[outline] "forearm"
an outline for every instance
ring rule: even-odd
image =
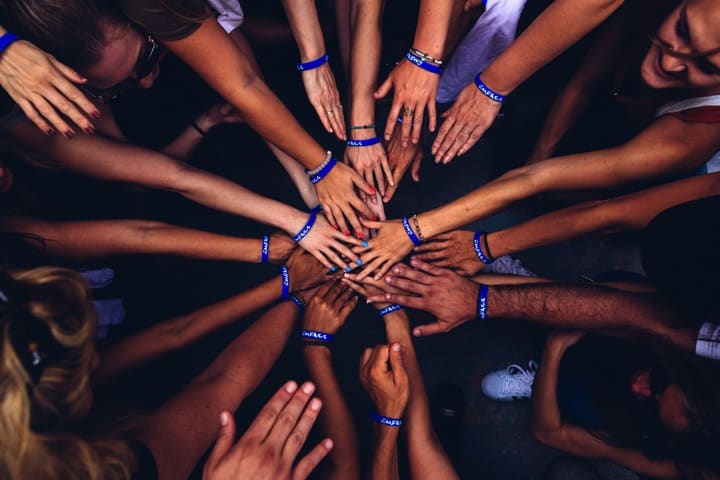
[[[448,33],[449,24],[452,13],[454,0],[421,0],[417,25],[413,43],[413,47],[435,58],[442,58]]]
[[[566,350],[551,339],[547,339],[538,371],[535,377],[532,393],[531,412],[531,430],[536,438],[541,439],[558,432],[562,426],[562,420],[557,401],[557,394],[558,374],[561,360]]]
[[[371,471],[370,476],[370,480],[395,480],[399,479],[397,447],[398,428],[381,425],[374,426],[374,446]]]
[[[270,141],[299,161],[308,169],[316,168],[325,159],[325,151],[303,129],[275,94],[271,91],[254,70],[251,63],[235,46],[227,35],[220,28],[213,19],[206,19],[197,31],[185,39],[165,43],[167,47],[181,58],[211,86],[243,115],[250,126],[264,138]]]
[[[352,415],[344,398],[333,369],[331,351],[327,347],[304,347],[303,354],[311,377],[316,386],[318,396],[323,402],[323,408],[320,413],[320,419],[327,437],[333,438],[334,446],[329,456],[332,466],[331,478],[344,479],[360,479],[360,471],[357,438],[357,434]]]
[[[325,54],[326,52],[321,26],[318,18],[316,6],[314,0],[283,0],[282,3],[288,17],[291,28],[299,49],[301,62],[305,62],[316,59]]]
[[[502,53],[493,61],[483,73],[483,80],[497,92],[507,95],[543,66],[574,44],[608,17],[622,4],[622,0],[590,0],[582,2],[576,2],[572,0],[562,0],[554,2]]]
[[[487,313],[490,318],[514,318],[540,324],[553,329],[565,329],[616,334],[638,338],[655,337],[671,343],[678,347],[690,352],[694,352],[695,331],[675,326],[683,324],[684,319],[682,313],[664,302],[658,295],[654,294],[625,292],[596,286],[552,284],[533,284],[535,285],[495,286],[489,287],[488,296]]]
[[[281,292],[281,278],[277,277],[258,286],[230,298],[188,314],[159,323],[103,351],[101,364],[95,374],[98,381],[103,382],[167,353],[178,350],[219,329],[230,324],[278,299]]]
[[[595,233],[613,233],[621,231],[643,229],[658,214],[676,205],[697,199],[720,194],[720,174],[712,174],[692,177],[638,192],[603,201],[595,201],[587,202],[544,215],[512,227],[488,234],[487,239],[489,249],[493,256],[497,257],[541,246],[562,242],[583,235]]]
[[[169,144],[164,147],[161,151],[164,154],[179,160],[186,160],[203,139],[203,135],[192,126],[188,126]],[[205,131],[209,130],[209,127],[202,130]]]
[[[353,0],[351,7],[351,29],[352,33],[350,59],[351,57],[351,100],[350,125],[364,125],[373,124],[375,120],[375,100],[373,94],[376,86],[381,53],[381,37],[380,22],[383,0]]]

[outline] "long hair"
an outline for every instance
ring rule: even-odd
[[[0,437],[3,441],[0,457],[0,477],[12,479],[128,479],[134,466],[134,457],[124,441],[107,437],[87,438],[73,432],[73,421],[85,414],[88,406],[90,361],[93,355],[96,319],[85,283],[78,274],[66,269],[45,267],[12,274],[0,272],[0,413]]]

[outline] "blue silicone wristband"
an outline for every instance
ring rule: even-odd
[[[406,233],[414,245],[417,246],[421,245],[422,242],[420,240],[412,229],[409,223],[408,218],[409,217],[403,217],[402,220],[402,224],[404,228]]]
[[[441,74],[442,70],[441,67],[425,61],[419,57],[408,51],[406,54],[406,58],[412,63],[417,66],[425,70],[435,74]]]
[[[305,71],[314,69],[319,67],[327,63],[329,58],[328,53],[316,59],[308,62],[302,63],[298,63],[296,68],[300,71]]]
[[[403,308],[401,305],[397,304],[392,304],[378,311],[379,316],[384,316],[391,313],[401,309]]]
[[[290,281],[288,269],[285,265],[280,266],[280,273],[282,281],[282,286],[281,299],[285,300],[288,299],[290,292]]]
[[[301,330],[300,337],[304,339],[324,341],[325,342],[331,342],[333,338],[333,335],[322,332],[311,330]]]
[[[334,156],[323,169],[315,175],[311,176],[309,180],[312,184],[316,184],[329,174],[333,167],[336,165],[337,161]]]
[[[311,230],[316,220],[317,214],[322,208],[321,206],[317,206],[310,210],[308,219],[306,223],[300,231],[296,235],[291,238],[297,243],[303,239]]]
[[[266,265],[269,261],[269,244],[270,236],[266,235],[262,237],[261,258],[261,263]]]
[[[0,36],[0,53],[4,52],[11,44],[20,39],[20,37],[15,34],[8,32],[7,31],[4,35]]]
[[[475,251],[480,261],[487,265],[493,264],[494,259],[484,253],[482,250],[480,241],[483,235],[486,235],[486,232],[479,231],[474,234],[473,244]]]
[[[375,145],[381,142],[380,138],[376,136],[372,138],[359,140],[354,140],[350,139],[345,142],[348,147],[363,147]]]
[[[298,307],[300,312],[303,312],[305,307],[301,300],[294,295],[294,294],[289,296],[289,300],[293,302]]]
[[[402,419],[383,416],[378,413],[374,412],[370,414],[370,418],[376,422],[383,425],[393,427],[400,427],[402,424]]]
[[[478,296],[477,305],[478,317],[482,320],[487,319],[487,307],[488,285],[482,285],[479,291]]]
[[[484,83],[481,78],[480,72],[475,78],[475,83],[478,89],[486,96],[492,100],[498,103],[503,103],[505,99],[505,96],[498,93],[493,90]]]

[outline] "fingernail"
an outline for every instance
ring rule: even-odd
[[[328,450],[333,448],[334,444],[332,440],[328,438],[323,443],[323,444],[327,450],[328,448]]]
[[[384,138],[387,142],[388,141],[390,140],[390,135],[385,135]]]
[[[228,425],[229,421],[229,420],[227,412],[222,412],[220,415],[220,421],[221,427],[224,427]]]
[[[344,233],[345,236],[349,236],[350,234],[350,232],[346,230]]]
[[[297,390],[297,384],[293,381],[290,382],[285,385],[285,389],[287,392],[292,394],[293,393]]]
[[[362,261],[359,257],[356,261],[356,263],[359,267],[360,264],[361,266],[363,262]]]
[[[49,129],[45,131],[45,134],[49,137],[53,137],[56,133],[57,132],[53,129]]]
[[[358,232],[356,235],[358,239],[362,239],[364,235],[363,236],[363,232]]]
[[[309,382],[306,382],[302,387],[302,391],[307,394],[311,394],[314,392],[315,388],[313,384]]]
[[[371,195],[377,194],[376,193],[376,191],[372,186],[369,191]]]
[[[322,405],[322,402],[317,398],[315,398],[310,402],[309,407],[311,410],[316,412],[320,410]]]
[[[401,345],[396,343],[392,345],[392,350],[397,352],[401,351],[402,348]]]
[[[417,329],[413,330],[413,335],[417,336],[421,336],[422,334],[421,330],[420,329]]]
[[[368,247],[369,245],[367,241],[363,240],[361,244],[362,247]]]
[[[332,273],[333,273],[337,271],[337,267],[333,265],[333,267],[332,265],[329,271]]]
[[[95,131],[95,129],[92,125],[84,129],[84,132],[89,135],[92,135]]]
[[[67,130],[65,133],[66,138],[71,139],[69,138],[73,138],[76,136],[75,132],[71,130]]]
[[[374,221],[378,221],[378,217],[377,216],[373,216],[372,219]]]
[[[392,277],[388,276],[385,279],[386,283],[392,283],[393,280]]]
[[[96,110],[91,113],[91,115],[92,117],[97,119],[100,118],[101,114],[98,110]]]
[[[394,273],[398,273],[400,272],[400,268],[399,267],[395,267],[393,270]]]
[[[346,273],[347,271],[348,273],[352,271],[352,268],[350,266],[346,266],[345,269]]]

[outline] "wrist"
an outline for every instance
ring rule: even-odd
[[[302,230],[308,219],[308,214],[296,209],[292,209],[292,212],[287,215],[283,220],[282,225],[277,225],[285,231],[292,237]]]
[[[375,138],[377,137],[376,128],[363,128],[361,129],[351,129],[349,132],[349,138],[353,140],[361,140]],[[354,123],[351,125],[371,125],[370,123],[364,124],[359,124]]]
[[[492,69],[492,63],[482,72],[481,77],[484,83],[494,91],[504,96],[509,95],[517,86],[507,81],[506,76],[501,75],[497,75],[493,68]]]

